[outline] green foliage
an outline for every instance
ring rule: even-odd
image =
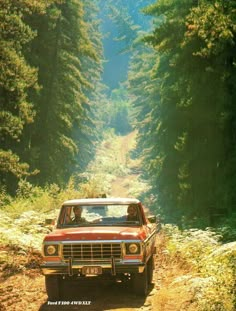
[[[115,23],[117,30],[117,35],[115,39],[114,37],[114,40],[119,41],[121,46],[119,52],[121,53],[128,52],[132,47],[134,41],[137,35],[138,30],[140,30],[139,26],[134,24],[134,22],[131,16],[128,12],[128,8],[126,8],[126,4],[121,6],[124,8],[121,11],[118,3],[118,6],[116,2],[115,6],[113,2],[110,5],[110,16],[114,23]]]
[[[128,134],[131,130],[132,129],[131,124],[131,113],[132,107],[131,107],[127,92],[125,88],[121,86],[119,89],[117,89],[113,90],[107,102],[105,111],[103,111],[103,115],[101,117],[104,123],[104,127],[105,129],[109,128],[114,129],[116,134],[119,135],[124,135]]]
[[[10,0],[0,2],[0,60],[0,100],[1,104],[0,121],[0,133],[1,137],[0,158],[1,165],[0,170],[1,184],[12,184],[12,175],[17,177],[29,175],[29,168],[27,164],[21,162],[19,150],[18,149],[24,126],[32,122],[35,115],[34,109],[27,96],[27,91],[37,88],[37,70],[28,64],[23,53],[24,49],[37,34],[26,24],[24,17],[29,16],[33,11],[42,10],[46,6],[45,2],[31,4],[27,1],[21,1],[17,2]]]
[[[39,93],[31,95],[37,106],[37,114],[34,125],[26,130],[31,134],[27,135],[31,142],[31,147],[27,155],[30,160],[32,166],[36,167],[40,170],[40,174],[34,178],[34,182],[38,182],[42,185],[55,182],[62,185],[66,182],[74,171],[79,169],[77,160],[80,156],[80,152],[84,152],[81,156],[85,159],[89,157],[89,148],[85,148],[84,140],[90,138],[91,134],[91,129],[93,125],[89,119],[87,114],[90,109],[88,105],[88,94],[92,87],[91,81],[95,82],[99,75],[99,69],[94,69],[99,60],[98,52],[95,49],[95,45],[91,41],[90,35],[91,27],[85,20],[88,14],[85,10],[82,2],[78,0],[71,0],[50,6],[44,16],[38,16],[38,20],[32,19],[30,22],[35,25],[38,31],[38,35],[32,43],[32,50],[35,54],[29,55],[29,60],[39,68],[39,81],[42,89]]]
[[[12,211],[10,212],[1,211],[1,218],[0,241],[1,245],[8,245],[12,247],[16,246],[24,250],[26,250],[31,247],[35,249],[40,250],[42,241],[45,235],[45,234],[49,232],[48,228],[42,226],[45,220],[49,215],[44,214],[34,211],[26,211],[16,218],[13,218],[16,216]]]
[[[2,201],[0,213],[1,218],[0,225],[0,244],[5,246],[7,245],[11,248],[17,247],[17,248],[25,251],[28,253],[30,249],[41,250],[42,241],[46,233],[49,233],[49,228],[45,224],[45,219],[55,219],[58,215],[60,206],[64,200],[81,197],[82,193],[75,189],[76,185],[72,180],[65,189],[60,189],[57,185],[53,184],[44,188],[36,187],[25,181],[21,180],[19,183],[19,187],[17,193],[17,197],[8,201]]]
[[[135,197],[140,197],[143,192],[148,189],[147,183],[141,180],[138,173],[140,169],[140,164],[138,160],[130,158],[130,154],[135,147],[136,139],[136,134],[133,132],[125,136],[119,136],[115,135],[114,130],[107,130],[104,135],[104,140],[98,144],[95,157],[88,166],[86,172],[78,175],[79,189],[83,196],[88,197],[92,197],[101,196],[101,194],[105,194],[109,196],[113,196],[115,195],[120,196],[125,195]]]
[[[1,45],[0,78],[0,99],[1,103],[0,122],[1,143],[0,150],[0,170],[1,184],[6,186],[13,194],[16,189],[19,178],[30,176],[30,182],[42,185],[55,182],[61,185],[67,182],[72,172],[82,170],[87,164],[93,155],[94,145],[92,141],[96,140],[91,102],[98,96],[97,83],[100,79],[102,50],[96,2],[89,4],[79,0],[64,1],[60,0],[42,0],[34,2],[23,0],[17,2],[10,0],[0,3],[0,41]]]
[[[0,150],[0,156],[1,160],[0,165],[0,169],[2,173],[11,173],[16,176],[19,177],[30,175],[28,171],[29,167],[30,166],[26,163],[20,163],[20,161],[19,157],[10,150],[8,151]]]
[[[152,2],[152,0],[138,0],[134,2],[122,0],[113,1],[109,0],[106,1],[100,0],[100,5],[101,17],[103,21],[102,25],[104,36],[103,40],[104,48],[104,53],[105,59],[103,79],[107,86],[108,86],[107,93],[111,90],[119,88],[119,85],[127,80],[127,74],[130,58],[132,55],[134,42],[139,32],[145,30],[149,27],[150,17],[144,16],[140,11],[142,7]]]
[[[173,282],[186,284],[193,297],[192,300],[194,310],[205,311],[217,310],[228,311],[233,311],[235,306],[235,278],[236,272],[235,268],[236,258],[236,243],[234,242],[222,245],[219,242],[219,236],[211,230],[187,230],[181,231],[176,227],[169,225],[165,225],[162,230],[167,237],[166,249],[163,250],[163,256],[166,256],[167,260],[176,262],[180,265],[187,267],[192,272],[177,279]]]
[[[192,9],[191,12],[187,18],[187,26],[188,30],[186,33],[186,39],[187,43],[189,43],[196,39],[201,40],[201,45],[199,49],[193,53],[194,55],[206,58],[209,58],[216,55],[221,56],[226,56],[225,53],[230,53],[230,47],[234,46],[235,20],[235,6],[230,0],[226,5],[221,1],[215,2],[214,4],[207,1],[201,5],[197,7]]]
[[[149,58],[149,64],[143,67],[134,63],[130,77],[131,92],[135,95],[134,104],[137,110],[137,128],[139,132],[139,141],[143,148],[142,154],[145,168],[158,204],[168,220],[181,223],[183,215],[189,222],[197,218],[209,225],[214,225],[219,214],[231,216],[235,209],[235,193],[233,189],[235,182],[235,143],[235,109],[233,104],[236,92],[233,85],[235,80],[235,5],[233,1],[218,1],[214,3],[206,0],[198,2],[192,1],[163,0],[155,3],[144,10],[145,14],[151,14],[154,18],[155,27],[152,33],[145,37],[144,42],[153,48],[144,50],[143,60]],[[142,91],[139,90],[139,82],[143,83]],[[146,76],[146,80],[141,79]]]
[[[236,239],[236,214],[233,214],[232,217],[228,218],[222,218],[215,230],[222,236],[222,241],[224,242],[228,242],[235,241]]]
[[[124,154],[121,147],[121,143],[117,136],[114,133],[114,131],[107,131],[101,144],[97,149],[96,155],[94,160],[88,165],[87,172],[88,176],[88,180],[94,180],[92,179],[98,180],[98,184],[100,188],[100,193],[106,193],[110,192],[110,183],[114,178],[123,176],[128,173],[128,169],[126,163],[126,158],[124,158]]]
[[[6,204],[9,204],[10,203],[12,199],[11,197],[7,192],[6,188],[5,187],[1,187],[0,190],[0,207]]]

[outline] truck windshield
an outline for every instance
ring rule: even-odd
[[[60,214],[58,222],[58,226],[63,227],[86,226],[128,226],[126,225],[134,226],[140,225],[141,218],[138,205],[134,204],[128,205],[83,205],[63,206]]]

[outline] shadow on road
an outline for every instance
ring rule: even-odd
[[[60,301],[48,301],[40,307],[39,311],[53,311],[80,310],[95,311],[110,310],[122,308],[140,308],[145,303],[145,298],[134,295],[131,290],[131,285],[129,282],[125,283],[105,283],[100,280],[96,280],[95,278],[89,278],[85,279],[74,282],[64,282],[62,289],[63,294]]]

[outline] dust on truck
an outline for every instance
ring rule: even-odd
[[[93,276],[104,278],[104,281],[111,278],[115,280],[130,281],[134,292],[139,295],[147,295],[149,286],[152,281],[154,265],[155,253],[156,225],[155,216],[147,217],[144,211],[144,207],[140,201],[136,199],[124,198],[100,198],[96,199],[78,199],[65,201],[61,208],[55,229],[44,238],[43,245],[43,262],[41,266],[45,279],[46,290],[49,300],[59,300],[62,294],[63,282]]]

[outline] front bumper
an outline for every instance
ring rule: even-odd
[[[82,262],[78,263],[72,262],[48,262],[41,265],[41,268],[44,275],[70,275],[68,276],[76,275],[80,275],[82,272],[82,268],[86,266],[86,267],[91,266],[98,266],[102,268],[102,274],[108,274],[115,275],[121,273],[142,273],[146,265],[138,260],[132,260],[130,261],[115,262],[107,263],[102,263]]]

